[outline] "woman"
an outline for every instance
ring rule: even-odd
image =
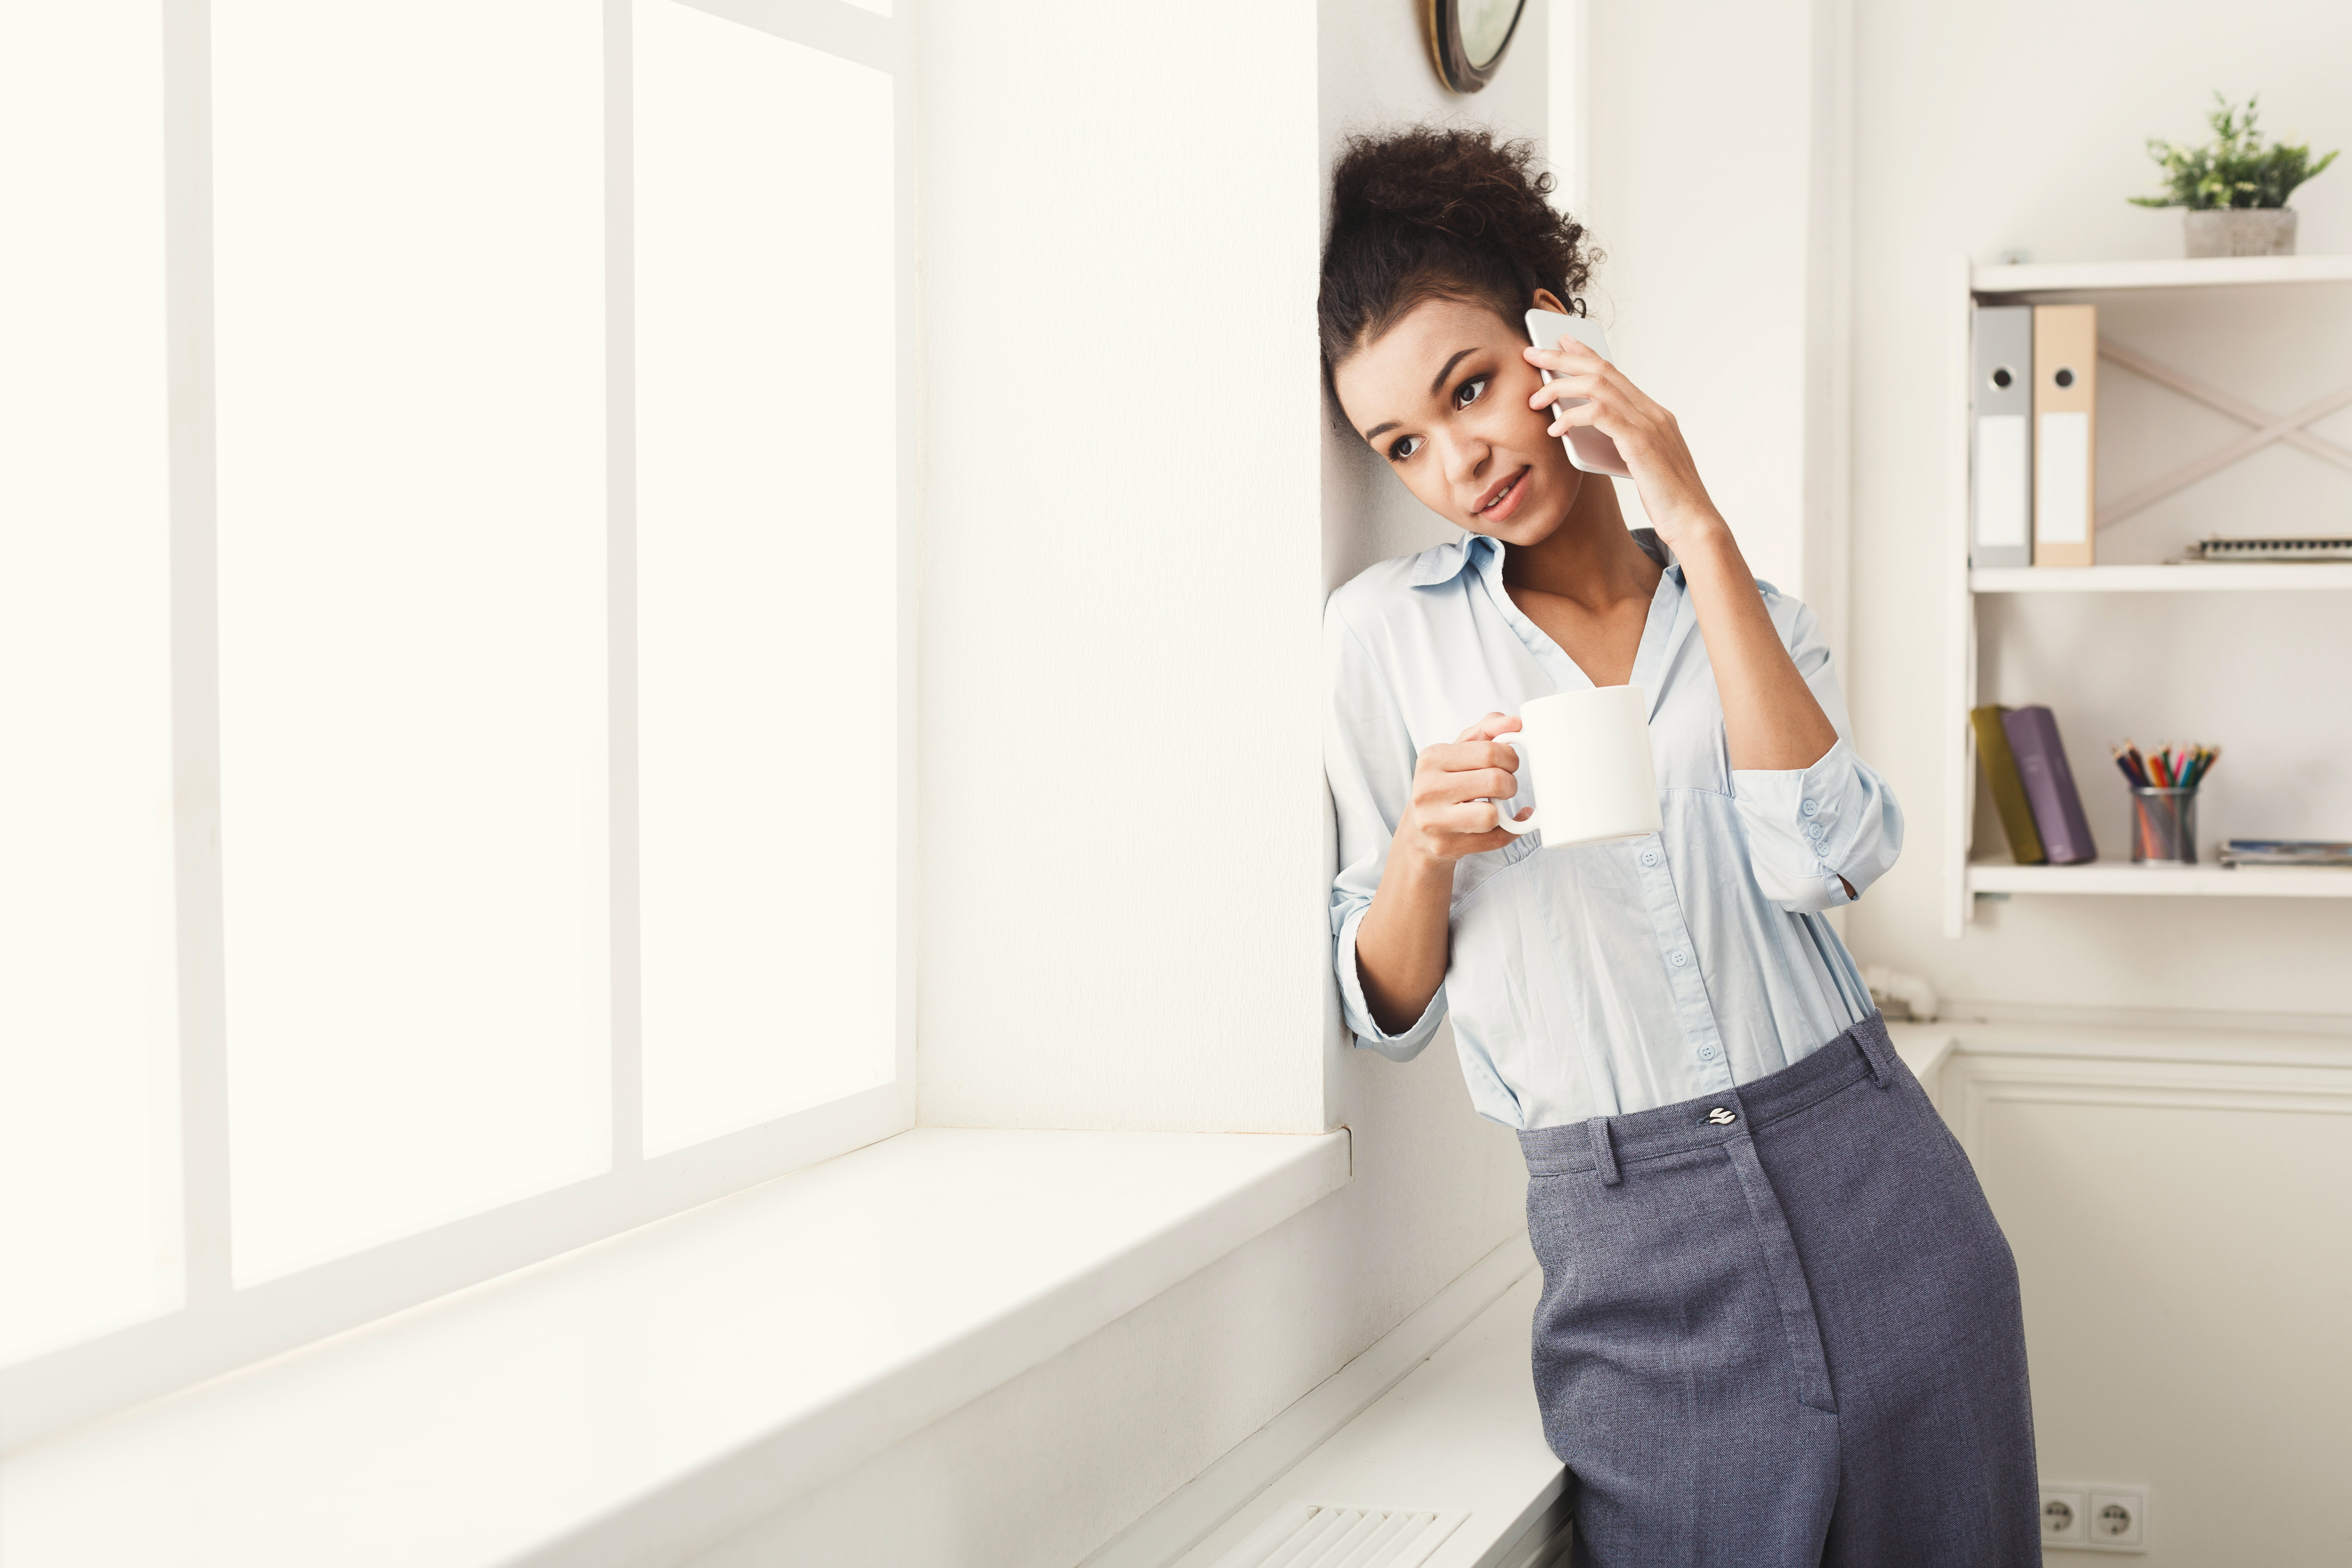
[[[1464,541],[1372,567],[1333,595],[1326,619],[1332,699],[1327,748],[1341,847],[1332,907],[1339,980],[1357,1041],[1401,1061],[1419,1052],[1449,1010],[1475,1107],[1518,1131],[1530,1173],[1528,1217],[1545,1282],[1534,1325],[1534,1373],[1548,1440],[1572,1474],[1579,1562],[1600,1564],[2002,1565],[2039,1562],[2038,1491],[2014,1262],[1965,1157],[1896,1054],[1825,910],[1859,898],[1897,857],[1903,816],[1885,784],[1854,753],[1827,646],[1806,606],[1752,576],[1671,415],[1573,338],[1541,352],[1521,330],[1526,309],[1579,312],[1590,266],[1579,225],[1551,210],[1529,149],[1474,132],[1420,130],[1352,142],[1337,172],[1318,310],[1327,381],[1342,415],[1418,500],[1467,532]],[[1498,810],[1527,815],[1508,734],[1523,702],[1559,690],[1633,682],[1647,693],[1664,831],[1643,838],[1547,850],[1498,826]],[[1570,464],[1560,437],[1578,424],[1606,433],[1626,460],[1653,528],[1628,531],[1612,487]]]

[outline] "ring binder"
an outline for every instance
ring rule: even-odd
[[[2095,417],[2098,351],[2095,305],[2053,305],[2032,307],[2034,439],[2033,464],[2035,477],[2032,562],[2035,566],[2088,567],[2095,563]]]
[[[1975,314],[1971,393],[1973,423],[1970,563],[1975,567],[2021,567],[2032,564],[2032,481],[2031,417],[2032,413],[2033,314],[2031,306],[1979,307]]]

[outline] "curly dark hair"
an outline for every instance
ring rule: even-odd
[[[1584,226],[1549,205],[1556,183],[1527,140],[1502,141],[1485,129],[1415,128],[1349,138],[1333,174],[1331,220],[1321,267],[1318,324],[1327,385],[1334,366],[1386,331],[1417,304],[1434,297],[1487,305],[1516,326],[1538,288],[1549,289],[1578,314],[1584,314],[1583,292],[1599,255],[1586,247]]]

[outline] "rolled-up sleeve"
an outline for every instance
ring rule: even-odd
[[[1372,1017],[1362,989],[1357,959],[1357,933],[1381,877],[1394,830],[1409,800],[1417,754],[1405,721],[1371,651],[1349,624],[1336,596],[1326,611],[1324,648],[1327,704],[1324,746],[1327,774],[1334,805],[1339,866],[1329,900],[1335,969],[1345,1019],[1358,1044],[1400,1061],[1413,1058],[1430,1041],[1445,1012],[1445,995],[1442,986],[1417,1019],[1402,1033],[1387,1033]]]
[[[1902,847],[1904,821],[1899,805],[1884,779],[1853,752],[1843,695],[1817,618],[1804,605],[1767,590],[1768,603],[1792,658],[1837,732],[1836,743],[1810,767],[1793,770],[1734,770],[1734,797],[1747,833],[1752,873],[1766,897],[1789,912],[1819,912],[1849,902],[1845,884],[1858,896],[1894,866]]]

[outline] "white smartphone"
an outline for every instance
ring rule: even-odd
[[[1526,312],[1526,324],[1532,344],[1546,349],[1556,347],[1562,337],[1572,336],[1604,360],[1613,362],[1601,327],[1586,318],[1532,309]],[[1576,426],[1562,438],[1572,466],[1584,472],[1629,477],[1631,472],[1611,437],[1592,426]],[[1576,397],[1552,405],[1555,417],[1589,400]],[[1548,370],[1539,371],[1547,385],[1553,378]]]

